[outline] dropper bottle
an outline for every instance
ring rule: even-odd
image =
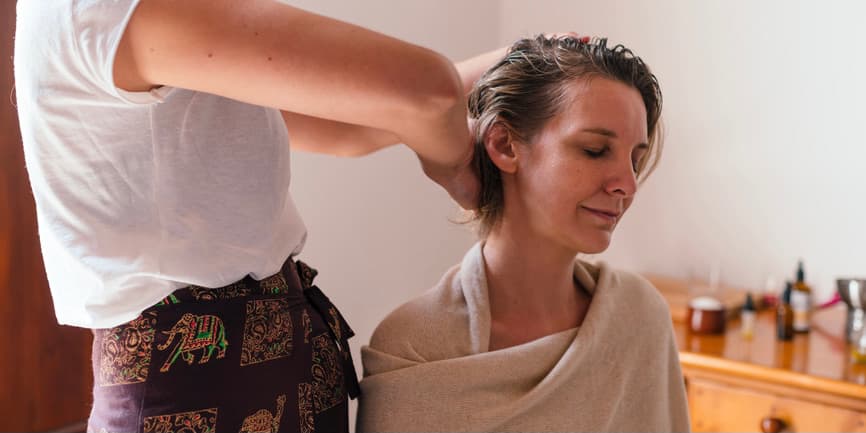
[[[754,303],[751,293],[747,293],[746,296],[745,302],[741,310],[741,334],[746,339],[751,339],[754,334],[756,314]]]
[[[776,323],[777,327],[777,339],[784,341],[792,340],[794,332],[793,327],[793,311],[790,304],[791,300],[792,285],[791,282],[786,282],[786,286],[781,299],[777,307],[777,319]]]

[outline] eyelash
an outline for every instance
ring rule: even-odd
[[[608,147],[606,147],[599,150],[591,149],[584,149],[584,153],[591,158],[595,159],[600,158],[605,155],[608,151]]]
[[[597,159],[601,158],[607,154],[609,150],[608,146],[599,150],[591,149],[584,149],[584,153],[592,159]],[[638,171],[638,167],[641,162],[640,159],[633,161],[632,166],[634,172],[637,173]]]

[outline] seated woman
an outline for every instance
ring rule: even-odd
[[[622,46],[608,47],[605,40],[538,37],[517,42],[502,61],[491,68],[476,84],[468,100],[477,131],[476,159],[483,190],[477,215],[481,240],[433,289],[395,310],[377,328],[368,347],[362,349],[364,372],[358,422],[358,431],[689,431],[689,423],[684,385],[667,305],[651,283],[634,274],[576,259],[576,255],[600,253],[608,247],[614,230],[635,197],[639,181],[652,171],[661,150],[659,127],[661,95],[657,80],[640,58]]]

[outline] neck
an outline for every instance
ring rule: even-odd
[[[555,322],[562,326],[563,321],[573,321],[575,312],[585,309],[588,299],[578,287],[573,276],[574,262],[576,251],[565,249],[560,245],[545,242],[517,227],[511,226],[504,220],[486,239],[483,251],[486,267],[491,317],[493,321],[509,321],[525,318]]]

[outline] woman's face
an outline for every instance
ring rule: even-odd
[[[566,102],[559,113],[547,122],[529,145],[518,145],[516,149],[518,166],[514,175],[517,203],[532,232],[566,249],[591,254],[604,251],[609,245],[613,231],[632,201],[637,189],[635,167],[648,150],[648,143],[645,106],[637,89],[617,81],[600,77],[575,80],[566,89]]]

